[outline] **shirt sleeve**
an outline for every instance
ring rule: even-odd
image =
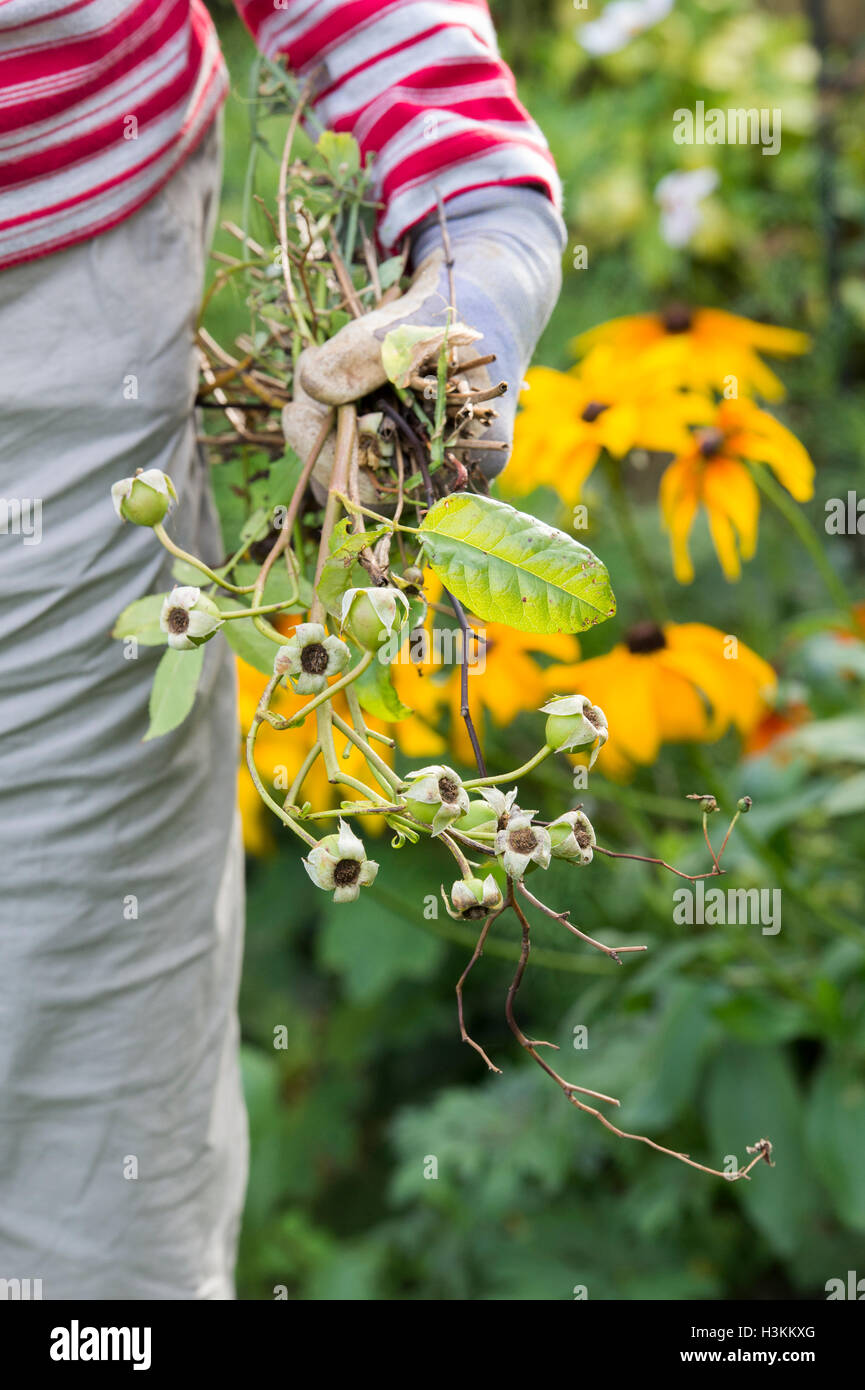
[[[312,104],[320,121],[333,130],[353,133],[364,155],[373,154],[375,195],[383,204],[378,237],[389,248],[435,208],[437,189],[444,200],[467,191],[502,183],[539,185],[559,208],[562,193],[545,137],[517,98],[514,76],[500,57],[487,0],[285,0],[234,0],[260,51],[272,58],[283,55],[298,78],[313,76]]]

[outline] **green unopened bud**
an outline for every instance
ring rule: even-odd
[[[341,625],[366,650],[376,651],[394,632],[402,628],[409,616],[409,604],[403,594],[394,587],[349,589],[342,598]]]
[[[737,805],[738,812],[745,814],[751,809],[752,804],[752,799],[750,796],[746,796],[738,800]]]
[[[158,525],[163,521],[177,495],[172,480],[158,468],[137,472],[134,477],[122,479],[112,486],[111,492],[114,508],[121,521],[128,521],[134,524],[151,527]]]
[[[705,814],[709,814],[718,811],[719,807],[716,798],[711,794],[696,794],[687,794],[686,799],[693,800],[699,803],[701,809]]]
[[[548,746],[556,751],[590,751],[590,768],[608,739],[608,727],[605,713],[582,694],[571,696],[555,697],[541,707],[541,711],[548,714],[545,732],[545,740]]]

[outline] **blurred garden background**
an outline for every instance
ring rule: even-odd
[[[596,859],[584,870],[553,862],[548,894],[592,937],[649,947],[620,968],[542,918],[519,1001],[524,1030],[556,1043],[564,1075],[622,1098],[616,1122],[715,1167],[768,1135],[777,1163],[732,1186],[611,1135],[573,1109],[513,1040],[503,1014],[519,946],[509,925],[492,936],[466,987],[467,1026],[504,1073],[495,1077],[459,1038],[454,987],[474,948],[475,927],[431,912],[441,876],[421,878],[382,841],[374,850],[386,871],[349,911],[327,902],[242,783],[249,860],[247,943],[240,1012],[253,1155],[237,1282],[240,1298],[410,1300],[589,1299],[824,1298],[827,1280],[865,1271],[865,992],[862,859],[865,834],[865,527],[847,493],[865,494],[865,14],[859,1],[635,0],[645,27],[604,16],[603,0],[500,0],[491,7],[523,100],[549,139],[564,183],[568,243],[563,294],[534,361],[564,376],[533,375],[512,465],[496,492],[584,540],[609,566],[619,615],[580,639],[488,631],[486,674],[475,682],[490,767],[521,765],[539,745],[539,706],[551,693],[581,690],[607,709],[612,738],[582,793],[565,760],[547,763],[519,787],[521,805],[585,806],[602,845],[668,860],[693,874],[710,866],[691,792],[712,793],[728,813],[746,793],[754,800],[725,853],[726,885],[781,890],[781,931],[765,935],[757,925],[679,926],[673,918],[675,878],[645,863]],[[717,472],[674,568],[667,522],[689,529],[688,460],[662,484],[672,454],[657,446],[659,400],[639,400],[640,357],[656,340],[683,386],[698,385],[699,363],[717,362],[737,376],[745,436],[764,406],[796,439],[777,432],[752,464]],[[396,729],[404,768],[437,758],[468,767],[451,679],[401,668],[417,715]],[[249,145],[251,41],[228,3],[211,3],[233,79],[227,111],[223,217],[241,223]],[[673,113],[696,105],[781,111],[781,151],[767,156],[758,144],[676,144]],[[598,325],[631,314],[658,316],[606,332],[613,347],[592,382],[571,369],[588,347],[573,340]],[[240,291],[213,298],[206,321],[224,343],[250,325]],[[602,388],[620,392],[607,407],[607,451],[594,461],[584,408]],[[285,123],[263,129],[256,179],[273,194]],[[696,312],[705,307],[809,336],[767,335]],[[636,447],[616,450],[612,421],[641,410]],[[248,719],[262,678],[241,669],[242,702]],[[739,656],[719,665],[717,643],[735,636]],[[844,521],[826,528],[832,499],[841,499]],[[703,438],[698,474],[720,451]],[[234,252],[238,243],[222,231],[215,246]],[[269,244],[264,218],[251,226]]]

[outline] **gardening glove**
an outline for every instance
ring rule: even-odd
[[[506,445],[504,449],[466,449],[460,455],[467,468],[477,466],[490,479],[502,469],[510,453],[517,402],[526,368],[561,287],[561,256],[565,241],[564,224],[550,201],[533,187],[499,185],[457,195],[446,203],[447,228],[452,250],[456,319],[448,331],[448,342],[459,347],[463,360],[495,353],[495,363],[465,373],[471,390],[482,390],[503,381],[507,391],[492,402],[496,415],[472,421],[472,436]],[[303,459],[308,456],[328,408],[364,398],[387,382],[381,349],[387,333],[405,324],[445,330],[451,295],[439,217],[434,212],[412,234],[411,262],[416,270],[407,293],[348,324],[326,344],[306,350],[298,359],[293,401],[283,409],[283,428],[287,441]],[[312,476],[325,485],[333,466],[334,436],[330,434]],[[361,470],[361,498],[371,500],[376,494]]]

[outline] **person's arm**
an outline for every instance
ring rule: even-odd
[[[436,207],[435,187],[445,200],[471,190],[508,185],[531,185],[541,189],[556,207],[561,199],[558,177],[544,137],[518,99],[513,76],[497,51],[495,33],[485,0],[317,0],[286,0],[276,9],[273,0],[236,0],[237,7],[261,51],[273,59],[282,56],[301,81],[313,78],[313,106],[320,121],[332,130],[351,132],[365,155],[374,154],[374,192],[384,205],[378,233],[384,246],[392,247]]]
[[[416,285],[406,299],[348,326],[331,343],[303,354],[294,401],[284,414],[285,436],[303,456],[321,424],[316,402],[335,404],[359,398],[385,382],[379,349],[386,331],[398,324],[443,325],[450,300],[450,282],[444,264],[437,200],[444,204],[454,258],[455,307],[458,318],[482,334],[478,352],[496,354],[489,376],[508,385],[484,441],[504,444],[504,450],[477,450],[462,457],[492,476],[507,460],[522,377],[560,291],[564,228],[558,210],[561,187],[544,137],[517,98],[513,76],[499,55],[486,0],[357,0],[304,3],[288,0],[276,11],[271,0],[235,0],[259,47],[271,57],[283,55],[299,78],[312,81],[315,113],[329,128],[354,134],[364,155],[373,154],[374,193],[383,202],[378,238],[389,248],[409,232]],[[319,467],[322,476],[328,472],[329,454],[323,452]],[[482,369],[473,386],[490,384]]]

